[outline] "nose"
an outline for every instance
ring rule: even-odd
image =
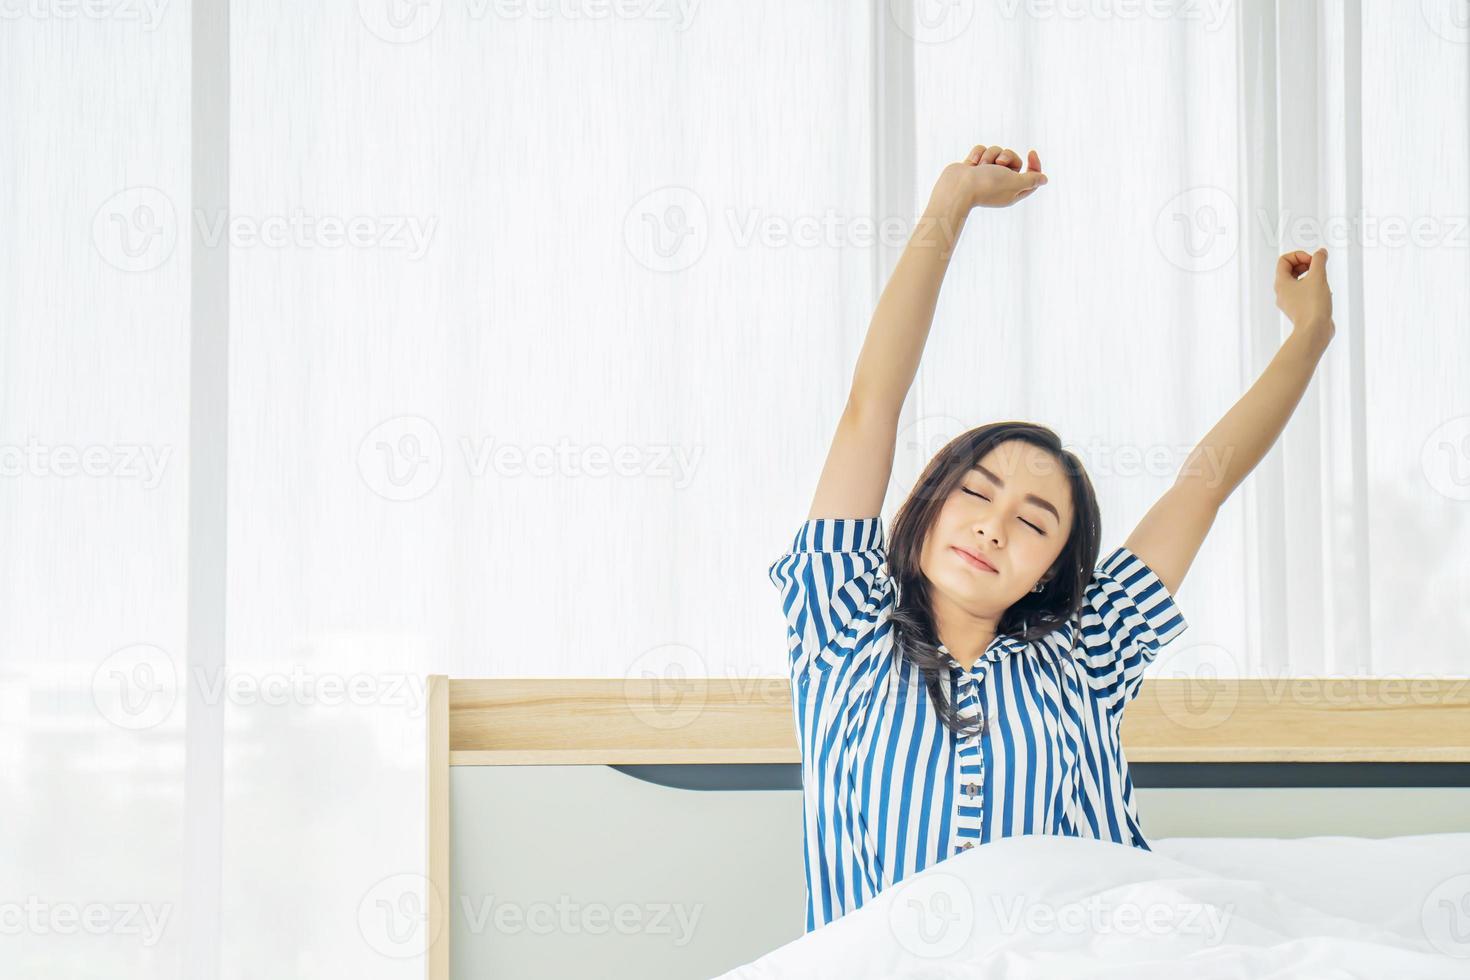
[[[974,529],[977,535],[983,539],[987,538],[993,542],[996,546],[1004,546],[1004,540],[999,531],[988,533],[983,529],[987,526],[994,527],[999,527],[999,525],[993,522],[982,522],[975,525]]]

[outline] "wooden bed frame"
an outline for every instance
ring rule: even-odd
[[[800,763],[787,677],[672,679],[524,678],[458,680],[435,674],[428,679],[427,742],[427,877],[429,883],[426,962],[427,980],[450,980],[450,767],[486,765],[684,765]],[[1470,763],[1470,678],[1301,678],[1297,679],[1146,679],[1123,716],[1123,743],[1129,763]]]

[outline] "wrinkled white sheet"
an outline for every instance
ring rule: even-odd
[[[818,978],[905,980],[1105,978],[1124,980],[1234,978],[1438,978],[1470,980],[1470,832],[1376,839],[1334,836],[1293,839],[1179,838],[1151,840],[1152,852],[1104,841],[1054,836],[1005,838],[960,854],[884,890],[864,907],[719,978],[725,980],[810,980]]]

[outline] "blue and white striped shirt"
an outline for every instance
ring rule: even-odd
[[[789,552],[770,565],[769,577],[781,590],[787,622],[794,715],[801,746],[808,932],[855,909],[883,889],[967,847],[1011,835],[1046,834],[1092,837],[1149,849],[1137,820],[1131,780],[1118,735],[1123,706],[1136,695],[1144,671],[1159,649],[1188,626],[1157,574],[1123,545],[1097,564],[1078,617],[1037,641],[998,636],[969,670],[951,658],[949,698],[969,720],[979,699],[989,723],[985,734],[962,741],[940,722],[916,668],[898,654],[891,620],[897,584],[889,572],[882,518],[811,518],[800,527]],[[1075,651],[1069,650],[1077,626],[1081,635]]]

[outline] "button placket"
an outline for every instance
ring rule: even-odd
[[[953,847],[956,854],[972,848],[979,842],[983,826],[983,794],[984,762],[980,742],[983,732],[958,741],[955,774],[958,804],[955,816],[956,838],[959,842]],[[974,715],[982,703],[980,686],[985,676],[978,670],[960,670],[956,688],[955,706],[966,716]]]

